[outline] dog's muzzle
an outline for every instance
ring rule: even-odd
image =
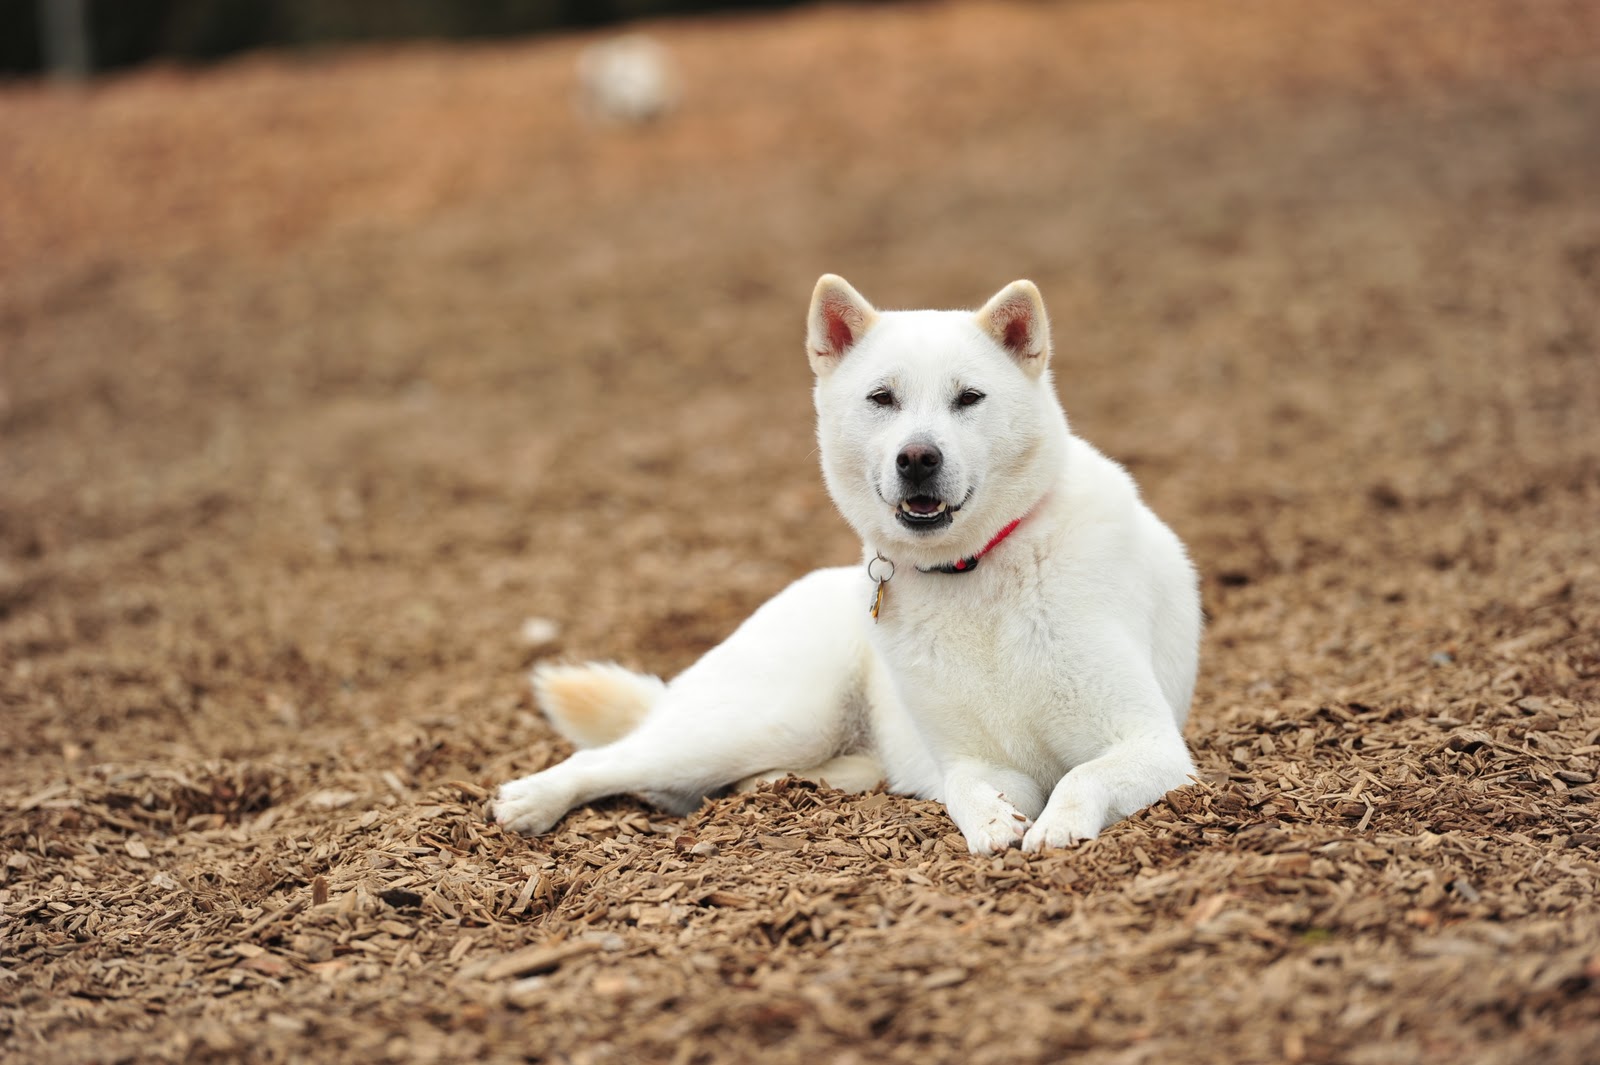
[[[895,511],[897,520],[905,527],[922,533],[934,531],[950,524],[954,512],[960,509],[959,505],[950,505],[943,497],[939,476],[944,463],[942,452],[934,443],[925,439],[913,439],[904,446],[896,457],[896,469],[900,487],[904,493]]]

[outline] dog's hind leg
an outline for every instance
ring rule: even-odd
[[[728,782],[720,777],[739,778],[748,768],[743,762],[735,734],[682,733],[667,740],[635,732],[608,746],[581,750],[554,767],[502,785],[494,804],[494,818],[506,828],[528,834],[547,832],[571,809],[611,795],[634,794],[671,813],[684,813],[692,808],[710,791]]]
[[[639,728],[607,746],[580,750],[559,765],[503,785],[494,805],[495,819],[512,830],[535,835],[549,830],[570,809],[610,795],[633,794],[670,813],[690,812],[707,794],[780,764],[823,766],[836,751],[838,731],[824,727],[814,732],[796,726],[803,722],[826,726],[833,707],[816,705],[817,713],[802,712],[800,692],[752,692],[746,697],[724,692],[716,701],[708,700],[700,684],[669,691]]]
[[[608,795],[631,793],[672,812],[688,812],[708,793],[776,767],[821,767],[850,749],[863,730],[850,714],[862,712],[860,694],[871,653],[866,641],[864,579],[858,570],[823,570],[800,579],[762,607],[732,635],[669,684],[637,727],[610,744],[579,751],[560,765],[503,785],[493,807],[496,819],[513,830],[530,833],[546,832],[571,808]]]

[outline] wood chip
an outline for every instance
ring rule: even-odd
[[[481,973],[483,980],[494,981],[550,971],[569,960],[600,951],[602,947],[598,941],[578,940],[548,944],[540,944],[507,954],[487,964]]]

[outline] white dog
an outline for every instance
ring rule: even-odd
[[[672,812],[687,812],[716,789],[796,774],[852,791],[876,786],[943,802],[974,853],[1070,846],[1183,785],[1194,769],[1181,733],[1195,681],[1201,621],[1196,575],[1179,540],[1144,504],[1126,471],[1070,433],[1051,381],[1049,328],[1041,296],[1030,281],[1012,282],[978,311],[878,312],[843,279],[827,274],[816,284],[807,325],[823,472],[831,497],[864,542],[864,566],[816,571],[792,584],[670,684],[611,665],[542,666],[532,678],[541,705],[555,728],[581,748],[568,761],[501,787],[493,815],[511,830],[542,834],[574,806],[629,792]]]

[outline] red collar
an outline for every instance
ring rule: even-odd
[[[1021,524],[1023,517],[1012,521],[1003,528],[977,553],[954,562],[926,568],[918,567],[919,572],[957,574],[966,573],[975,569],[983,557],[995,548]],[[886,586],[894,574],[894,563],[879,553],[874,559],[868,561],[867,572],[870,579],[876,583],[876,590],[870,606],[871,617],[876,621],[879,617],[884,603]],[[880,572],[887,566],[887,573]]]
[[[959,559],[954,562],[925,568],[917,567],[920,572],[956,574],[969,572],[976,568],[983,557],[991,551],[1014,531],[1020,524],[1023,519],[1019,517],[1006,525],[980,550],[973,555]]]

